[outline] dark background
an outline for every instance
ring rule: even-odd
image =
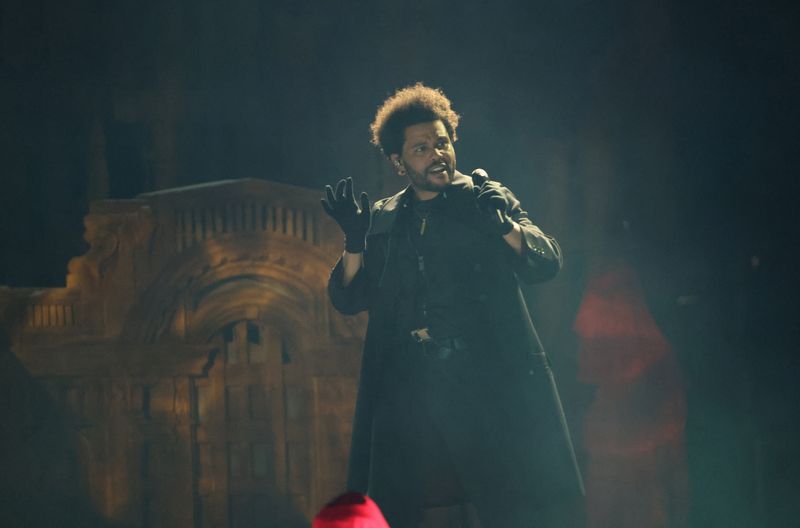
[[[86,251],[81,222],[91,199],[130,198],[141,192],[220,179],[256,177],[317,189],[349,175],[374,198],[398,187],[369,142],[368,126],[380,101],[397,88],[418,81],[444,89],[463,119],[456,148],[462,171],[481,166],[516,192],[536,222],[563,242],[568,267],[555,283],[527,291],[562,380],[568,410],[579,416],[592,391],[575,380],[575,338],[570,332],[587,272],[595,259],[621,254],[638,267],[653,314],[675,349],[687,384],[687,440],[693,526],[789,526],[798,523],[799,455],[798,324],[797,225],[800,64],[795,38],[800,4],[788,2],[602,1],[527,2],[510,0],[329,2],[169,0],[109,1],[3,0],[0,11],[0,285],[52,287],[64,285],[67,260]]]

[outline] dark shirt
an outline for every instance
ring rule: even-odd
[[[470,254],[470,250],[477,247],[474,241],[478,233],[468,229],[451,215],[446,192],[428,201],[410,200],[398,220],[396,262],[400,283],[396,319],[397,340],[409,340],[411,330],[418,328],[428,328],[433,338],[467,337],[479,324],[483,306],[466,280],[468,275],[464,269],[476,260]]]

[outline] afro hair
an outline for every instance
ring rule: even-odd
[[[460,116],[452,110],[450,101],[441,90],[424,86],[421,82],[414,85],[403,88],[384,101],[378,110],[374,120],[370,127],[372,134],[372,143],[380,148],[386,157],[401,153],[404,140],[405,128],[415,124],[441,120],[454,143],[457,139],[456,130],[459,122]]]

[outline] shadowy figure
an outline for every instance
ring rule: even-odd
[[[686,418],[686,403],[684,383],[673,349],[660,330],[648,309],[637,271],[625,259],[608,259],[590,275],[574,327],[581,340],[579,360],[581,382],[597,386],[595,398],[587,412],[584,422],[584,439],[587,456],[587,528],[615,528],[636,527],[661,528],[685,526],[688,507],[688,489],[684,434]]]

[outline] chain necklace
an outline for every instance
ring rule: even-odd
[[[412,205],[411,209],[414,214],[421,222],[419,233],[420,236],[424,235],[426,229],[427,223],[427,219],[431,212],[431,204],[427,204],[426,202],[420,202],[420,203]],[[424,214],[419,211],[424,209]],[[422,204],[426,204],[423,206]]]

